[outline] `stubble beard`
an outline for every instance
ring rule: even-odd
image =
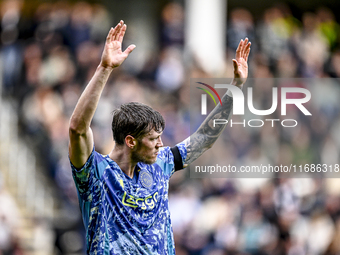
[[[141,155],[136,154],[138,153],[133,153],[132,156],[132,160],[135,162],[141,162],[147,164],[152,164],[156,162],[157,158],[153,160],[154,159],[147,159]]]

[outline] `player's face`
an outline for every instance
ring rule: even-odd
[[[136,160],[136,161],[143,162],[148,164],[152,164],[156,162],[158,151],[159,153],[159,148],[163,146],[162,139],[161,141],[161,136],[162,132],[159,133],[154,130],[152,130],[145,136],[140,140],[138,141],[136,149],[133,154],[133,155]]]

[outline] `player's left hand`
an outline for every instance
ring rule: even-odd
[[[248,66],[247,62],[250,50],[251,43],[249,42],[248,38],[245,38],[245,40],[241,40],[236,51],[236,55],[235,59],[231,60],[233,61],[234,71],[234,78],[233,82],[236,86],[240,86],[245,83],[246,80],[248,76]]]

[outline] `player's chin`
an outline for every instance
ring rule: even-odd
[[[145,160],[144,163],[147,164],[153,164],[157,161],[155,160]]]
[[[157,160],[157,154],[155,157],[147,158],[149,159],[144,159],[144,163],[149,164],[154,164]]]

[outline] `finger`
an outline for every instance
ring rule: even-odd
[[[242,57],[244,57],[246,50],[246,49],[248,42],[248,38],[246,37],[242,46],[243,46],[242,49]]]
[[[243,43],[243,40],[241,40],[236,50],[236,59],[240,58],[241,56],[241,51]]]
[[[124,24],[119,35],[119,36],[118,40],[122,43],[127,27],[126,24]]]
[[[114,30],[111,26],[111,29],[110,29],[106,39],[106,41],[108,44],[111,40],[112,35],[114,32]]]
[[[116,40],[116,36],[118,32],[119,33],[121,25],[121,22],[119,22],[116,27],[114,32],[112,36],[112,41]]]
[[[112,33],[110,35],[110,41],[113,41],[114,35],[115,34],[118,27],[118,23],[113,29]]]
[[[113,32],[111,38],[112,40],[112,36],[116,33],[120,23],[119,23],[113,28]]]
[[[236,59],[232,59],[233,63],[234,71],[234,73],[237,73],[238,69],[238,63]]]
[[[250,52],[250,47],[249,47],[246,53],[245,60],[248,61],[248,57]]]
[[[121,22],[119,22],[114,29],[114,33],[112,35],[111,39],[112,41],[116,40],[116,36],[118,32],[119,33],[121,25]]]
[[[248,50],[250,49],[251,43],[249,42],[244,49],[243,59],[244,57],[246,59],[248,57],[247,52],[249,55],[249,51]]]
[[[129,55],[136,47],[137,46],[133,44],[129,46],[128,47],[124,52],[125,54]]]
[[[119,40],[120,35],[122,28],[124,24],[124,22],[122,19],[119,24],[119,26],[116,34],[115,35],[114,41],[115,40]]]

